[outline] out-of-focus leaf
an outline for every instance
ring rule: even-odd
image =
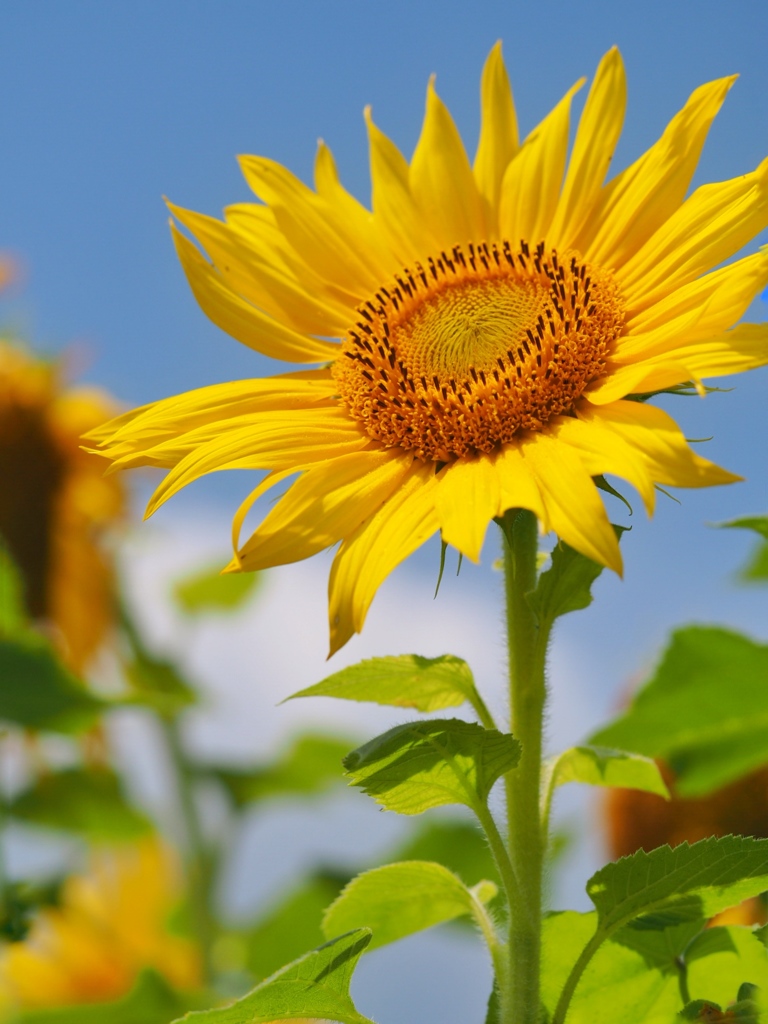
[[[768,540],[768,516],[756,516],[742,517],[717,524],[721,528],[730,528],[749,529],[755,532],[765,540]]]
[[[499,882],[498,872],[484,835],[477,825],[470,821],[426,821],[422,827],[410,833],[404,844],[398,846],[395,852],[387,857],[387,861],[429,860],[438,862],[460,877],[466,885],[471,886],[486,878]]]
[[[17,634],[11,639],[0,639],[0,719],[31,729],[70,732],[88,728],[94,720],[108,705],[90,694],[75,676],[60,662],[49,643],[42,636],[30,631]]]
[[[244,936],[246,947],[245,965],[255,978],[262,979],[270,975],[284,964],[297,958],[305,950],[321,944],[325,938],[321,925],[323,915],[348,880],[348,876],[336,876],[326,873],[319,873],[308,879],[297,888],[290,891],[267,909],[259,920]]]
[[[768,542],[761,542],[753,552],[751,557],[747,563],[740,571],[739,578],[746,582],[763,582],[768,580]]]
[[[79,833],[92,842],[131,840],[149,831],[152,825],[144,815],[126,801],[118,777],[106,768],[78,768],[42,776],[32,786],[15,797],[6,808],[10,816],[30,824]]]
[[[501,775],[514,768],[520,758],[520,745],[512,736],[456,719],[445,719],[410,723],[393,728],[349,754],[343,762],[351,781],[387,809],[404,814],[418,814],[429,808],[452,803],[464,804],[474,809],[485,802],[493,785]]]
[[[174,1016],[200,1005],[201,997],[180,994],[173,991],[163,977],[151,970],[146,970],[140,976],[133,990],[121,1000],[66,1006],[44,1010],[27,1011],[13,1018],[13,1024],[167,1024]]]
[[[221,574],[221,569],[228,559],[224,559],[220,562],[195,571],[176,582],[173,589],[175,599],[180,608],[188,615],[197,615],[214,612],[225,613],[239,608],[259,590],[264,576],[258,572]]]
[[[142,648],[134,650],[134,659],[125,666],[126,676],[133,689],[127,701],[150,707],[163,717],[172,717],[185,708],[195,703],[197,699],[194,689],[183,677],[178,668],[171,662],[156,658]]]
[[[278,1020],[292,1020],[298,1018],[338,1022],[338,1024],[374,1024],[370,1020],[358,1013],[349,994],[349,983],[360,956],[370,941],[371,933],[366,929],[360,929],[329,942],[284,967],[259,985],[247,995],[226,1007],[188,1014],[172,1024],[181,1024],[181,1020],[195,1024],[264,1024]]]
[[[24,607],[22,582],[18,571],[9,554],[0,540],[0,636],[9,636],[25,628],[27,618]]]
[[[327,911],[323,921],[323,932],[328,936],[359,927],[368,927],[373,931],[372,949],[461,916],[474,914],[476,900],[485,904],[498,893],[496,885],[484,880],[470,891],[456,875],[440,864],[427,861],[409,861],[371,869],[351,880]]]
[[[585,745],[571,748],[556,756],[549,762],[548,769],[553,786],[558,786],[571,782],[607,787],[629,788],[654,793],[668,799],[670,794],[656,762],[650,758],[625,751]]]
[[[349,751],[352,741],[322,734],[309,733],[297,737],[282,751],[272,763],[256,769],[246,770],[212,767],[204,770],[216,777],[227,789],[238,806],[273,797],[292,795],[309,795],[321,792],[344,780],[342,761]]]
[[[328,696],[357,701],[366,701],[430,712],[460,705],[477,697],[471,670],[465,661],[451,655],[429,658],[412,655],[371,658],[343,669],[320,682],[298,692],[290,697]]]
[[[637,693],[626,713],[593,735],[589,742],[659,757],[674,764],[677,790],[682,796],[698,796],[719,788],[768,761],[768,646],[730,631],[713,627],[689,627],[676,631],[652,679]]]
[[[649,853],[642,850],[603,867],[587,882],[587,892],[598,910],[600,928],[607,933],[614,932],[628,922],[642,917],[651,927],[661,914],[666,923],[704,920],[768,889],[768,840],[737,836],[703,839],[692,845],[684,843],[674,848],[663,846]]]

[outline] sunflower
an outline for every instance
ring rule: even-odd
[[[167,920],[178,897],[178,872],[168,851],[154,839],[129,847],[103,848],[93,854],[87,873],[66,879],[58,905],[40,911],[25,941],[5,944],[0,955],[0,1005],[12,1009],[28,1009],[113,1000],[125,995],[134,985],[142,968],[154,968],[180,989],[191,989],[200,983],[199,957],[190,941],[169,932]]]
[[[687,193],[707,131],[734,79],[724,78],[697,88],[654,146],[605,185],[604,181],[622,126],[626,94],[623,61],[615,48],[599,64],[567,159],[570,106],[580,80],[521,144],[507,75],[498,43],[482,72],[480,140],[472,165],[454,123],[430,80],[422,131],[410,165],[366,110],[372,179],[371,212],[341,186],[329,148],[319,143],[314,190],[266,157],[242,157],[243,174],[262,203],[228,207],[224,222],[170,205],[175,221],[195,238],[209,259],[174,225],[175,245],[194,294],[212,321],[249,347],[276,359],[316,366],[279,376],[207,387],[130,412],[90,435],[117,467],[148,465],[170,469],[150,502],[149,514],[186,484],[209,472],[239,467],[269,471],[235,516],[233,571],[259,569],[302,559],[340,542],[328,584],[332,653],[361,629],[374,593],[390,572],[435,532],[469,559],[478,560],[489,521],[515,506],[533,511],[541,524],[590,558],[621,573],[621,556],[594,478],[613,473],[636,487],[650,515],[657,484],[699,488],[738,479],[693,452],[671,416],[643,400],[657,392],[756,367],[768,361],[768,326],[736,323],[768,278],[768,252],[762,251],[712,271],[768,225],[768,160],[753,173]],[[296,473],[298,477],[244,545],[238,537],[246,514],[259,495]]]
[[[0,340],[0,544],[6,546],[21,575],[27,609],[31,617],[51,624],[64,657],[73,668],[81,669],[101,641],[111,620],[113,584],[111,568],[99,541],[99,532],[122,513],[123,487],[103,475],[103,462],[80,448],[80,436],[114,412],[116,406],[105,394],[92,388],[65,388],[60,366],[39,359],[10,342]]]

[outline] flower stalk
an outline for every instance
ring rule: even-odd
[[[507,634],[509,662],[510,728],[522,746],[521,762],[506,778],[509,855],[519,886],[517,904],[510,907],[509,968],[505,988],[501,994],[501,1024],[537,1024],[539,1017],[543,866],[546,840],[541,827],[540,800],[543,719],[545,699],[545,663],[549,629],[539,624],[526,596],[535,589],[537,572],[537,524],[535,516],[526,510],[510,510],[503,518]]]

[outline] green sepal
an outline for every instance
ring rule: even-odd
[[[222,573],[221,568],[226,560],[211,565],[207,565],[178,580],[173,587],[173,595],[178,606],[186,615],[193,616],[209,613],[225,613],[238,609],[259,590],[263,582],[263,574],[258,572],[236,573]]]
[[[315,696],[328,696],[350,700],[372,702],[384,705],[411,708],[424,712],[430,712],[458,706],[468,701],[474,702],[477,698],[472,672],[466,662],[457,657],[450,655],[428,658],[413,654],[396,656],[375,657],[345,668],[314,685],[299,691],[287,699]]]
[[[190,1022],[194,1024],[254,1024],[299,1018],[334,1021],[340,1024],[373,1024],[371,1020],[358,1013],[349,994],[349,984],[359,958],[372,938],[368,929],[357,930],[334,939],[282,968],[242,998],[225,1007],[190,1013],[173,1023]]]
[[[512,736],[457,719],[436,719],[397,726],[347,755],[343,763],[352,784],[358,786],[386,809],[410,815],[444,804],[464,804],[474,809],[485,802],[492,787],[499,777],[515,767],[520,757],[520,744]]]
[[[91,842],[118,841],[131,841],[149,832],[152,826],[148,818],[127,802],[118,776],[107,768],[73,768],[39,777],[33,785],[16,795],[7,805],[5,810],[8,816],[27,824],[78,833]]]
[[[90,727],[94,721],[109,705],[88,692],[83,684],[61,661],[45,638],[30,630],[16,634],[10,639],[0,638],[0,719],[32,730],[47,730],[66,733],[81,731]]]
[[[327,910],[323,922],[323,930],[326,936],[359,927],[369,927],[373,933],[370,950],[459,917],[474,914],[476,903],[485,904],[496,896],[498,889],[493,882],[482,881],[471,890],[452,872],[439,863],[427,861],[406,861],[369,870],[352,879]]]
[[[309,733],[295,737],[271,763],[251,769],[238,769],[213,766],[203,766],[200,773],[215,777],[226,789],[237,807],[274,797],[311,795],[325,791],[334,784],[343,782],[342,760],[349,750],[350,740],[319,733]]]
[[[683,796],[698,796],[719,788],[765,763],[768,749],[768,646],[726,629],[714,627],[688,627],[675,632],[652,678],[635,696],[629,708],[617,720],[593,734],[589,743],[629,750],[670,761],[676,772],[676,790]]]

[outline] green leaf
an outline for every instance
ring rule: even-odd
[[[331,941],[282,968],[244,997],[228,1006],[186,1015],[182,1020],[194,1024],[254,1024],[299,1018],[333,1021],[342,1024],[374,1024],[357,1012],[349,994],[350,980],[360,956],[370,942],[371,934],[367,929],[359,929]]]
[[[452,803],[464,804],[474,809],[485,802],[492,787],[499,777],[515,767],[520,757],[520,745],[512,736],[455,719],[407,723],[392,729],[349,754],[343,762],[351,781],[387,809],[404,814],[418,814],[429,808]]]
[[[133,990],[121,1000],[68,1006],[44,1010],[29,1011],[13,1017],[13,1024],[167,1024],[171,1018],[195,1006],[200,1006],[200,997],[182,995],[173,991],[162,977],[154,971],[146,970],[140,976]]]
[[[29,788],[17,795],[7,806],[7,815],[30,824],[79,833],[92,842],[132,840],[152,829],[149,820],[126,801],[118,777],[107,768],[76,768],[41,777]]]
[[[182,710],[196,702],[197,698],[194,690],[172,662],[157,658],[141,647],[134,647],[134,657],[125,667],[126,677],[133,690],[127,701],[151,707],[163,717],[172,718]]]
[[[739,571],[739,579],[746,582],[762,582],[768,580],[768,542],[762,542],[753,552],[751,558],[743,568]]]
[[[552,624],[557,617],[588,607],[592,601],[591,586],[603,571],[603,567],[575,550],[561,539],[552,551],[550,568],[541,574],[534,590],[526,596],[540,623]],[[614,526],[619,537],[624,528]]]
[[[552,785],[557,786],[572,782],[598,786],[629,788],[654,793],[667,799],[671,796],[655,761],[645,756],[611,748],[588,746],[579,746],[566,750],[548,763],[548,770],[551,774]]]
[[[76,677],[58,659],[49,643],[36,633],[29,631],[15,636],[11,639],[0,639],[0,718],[31,729],[71,732],[88,728],[100,712],[108,706],[88,692]]]
[[[373,931],[372,949],[461,916],[474,914],[477,900],[485,904],[497,894],[497,888],[492,882],[482,881],[472,891],[453,873],[440,864],[428,861],[408,861],[372,869],[359,875],[348,884],[327,911],[323,921],[323,930],[326,936],[359,927],[368,927]]]
[[[726,1006],[740,997],[739,988],[746,982],[763,987],[768,985],[768,952],[750,928],[735,926],[708,928],[690,944],[685,952],[689,991],[692,998],[706,999]]]
[[[371,658],[337,672],[319,683],[299,691],[290,698],[313,696],[328,696],[357,701],[366,701],[429,712],[458,706],[468,701],[474,701],[477,695],[471,670],[464,660],[451,655],[429,658],[413,655]]]
[[[587,892],[597,909],[601,929],[608,934],[641,916],[650,926],[661,917],[667,923],[704,920],[768,889],[768,841],[737,836],[705,839],[692,845],[684,843],[674,848],[663,846],[649,853],[641,850],[606,866],[592,876],[587,885]]]
[[[717,524],[721,528],[730,528],[749,529],[759,534],[764,540],[768,540],[768,516],[753,516],[749,517],[742,517]]]
[[[14,563],[0,539],[0,636],[8,636],[23,630],[27,621],[27,617],[24,605],[22,580]]]
[[[674,763],[678,792],[684,796],[701,795],[722,786],[766,762],[768,750],[768,646],[719,627],[688,627],[675,632],[658,668],[621,717],[591,736],[590,743],[634,751]]]
[[[296,738],[280,753],[272,764],[249,770],[210,768],[203,770],[214,775],[226,788],[238,806],[273,797],[289,795],[309,795],[325,791],[333,785],[344,781],[342,762],[349,750],[351,740],[320,734],[309,733]]]
[[[349,876],[339,876],[319,872],[274,902],[263,914],[260,920],[243,936],[246,946],[245,966],[259,980],[271,974],[284,964],[300,956],[305,949],[320,945],[325,939],[322,929],[322,919],[327,908],[336,898]]]
[[[254,572],[246,573],[227,573],[222,575],[221,568],[227,558],[217,563],[198,570],[176,582],[173,591],[174,598],[181,609],[187,614],[192,616],[213,612],[226,612],[236,609],[257,592],[263,581],[263,574]]]

